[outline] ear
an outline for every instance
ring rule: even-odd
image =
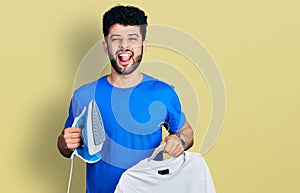
[[[143,54],[146,53],[147,49],[148,42],[146,41],[148,40],[144,40],[142,44],[143,44]]]
[[[103,49],[105,54],[108,54],[108,46],[106,42],[107,41],[103,41],[102,43]]]

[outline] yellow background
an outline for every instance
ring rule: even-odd
[[[1,127],[0,192],[44,193],[65,192],[68,183],[70,161],[60,156],[56,147],[56,140],[63,127],[72,91],[75,74],[84,55],[101,37],[101,15],[110,7],[118,3],[136,5],[144,9],[149,17],[149,23],[172,26],[183,30],[199,40],[209,51],[217,63],[225,83],[227,112],[221,134],[211,150],[204,156],[211,170],[218,193],[300,193],[299,183],[300,163],[300,133],[298,123],[300,112],[300,80],[299,76],[300,68],[300,21],[299,2],[295,0],[278,1],[264,0],[240,1],[236,0],[220,1],[204,1],[200,0],[184,1],[157,0],[105,1],[54,0],[50,1],[27,0],[2,2],[0,10],[1,32],[0,41]],[[207,88],[201,83],[195,89],[199,95],[199,103],[203,116],[197,125],[196,147],[191,150],[197,152],[201,134],[207,127],[209,119],[211,102]],[[84,164],[76,158],[71,193],[84,192],[85,187]],[[184,93],[180,93],[183,105],[188,116],[189,101],[184,98]],[[149,49],[147,57],[151,59],[151,54],[159,51]],[[172,54],[165,51],[164,57],[175,58]],[[196,82],[198,77],[191,77]],[[186,73],[192,72],[188,68]]]

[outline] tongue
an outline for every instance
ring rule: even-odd
[[[130,56],[128,55],[124,55],[119,57],[122,62],[126,62],[130,60]]]

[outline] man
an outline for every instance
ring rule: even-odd
[[[145,158],[150,156],[152,151],[161,143],[166,142],[164,151],[170,155],[176,157],[192,146],[193,142],[193,131],[181,110],[181,106],[177,95],[172,87],[163,82],[141,73],[139,66],[147,46],[145,41],[147,22],[147,17],[143,11],[135,7],[129,6],[115,6],[104,14],[103,19],[103,31],[105,38],[103,46],[111,61],[111,73],[91,83],[84,85],[75,91],[70,105],[69,116],[65,124],[65,127],[58,139],[58,147],[62,155],[66,157],[70,157],[73,151],[81,145],[81,129],[73,127],[74,118],[78,116],[84,107],[94,98],[101,112],[106,135],[106,139],[101,150],[101,160],[92,164],[87,164],[86,171],[87,180],[86,185],[87,192],[108,193],[114,192],[115,188],[122,173],[127,169]],[[171,135],[162,140],[162,126],[165,126]]]

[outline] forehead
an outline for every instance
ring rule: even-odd
[[[123,35],[136,34],[140,36],[141,36],[140,27],[141,26],[135,26],[137,25],[131,26],[133,25],[127,25],[115,24],[110,27],[108,36],[115,35]]]

